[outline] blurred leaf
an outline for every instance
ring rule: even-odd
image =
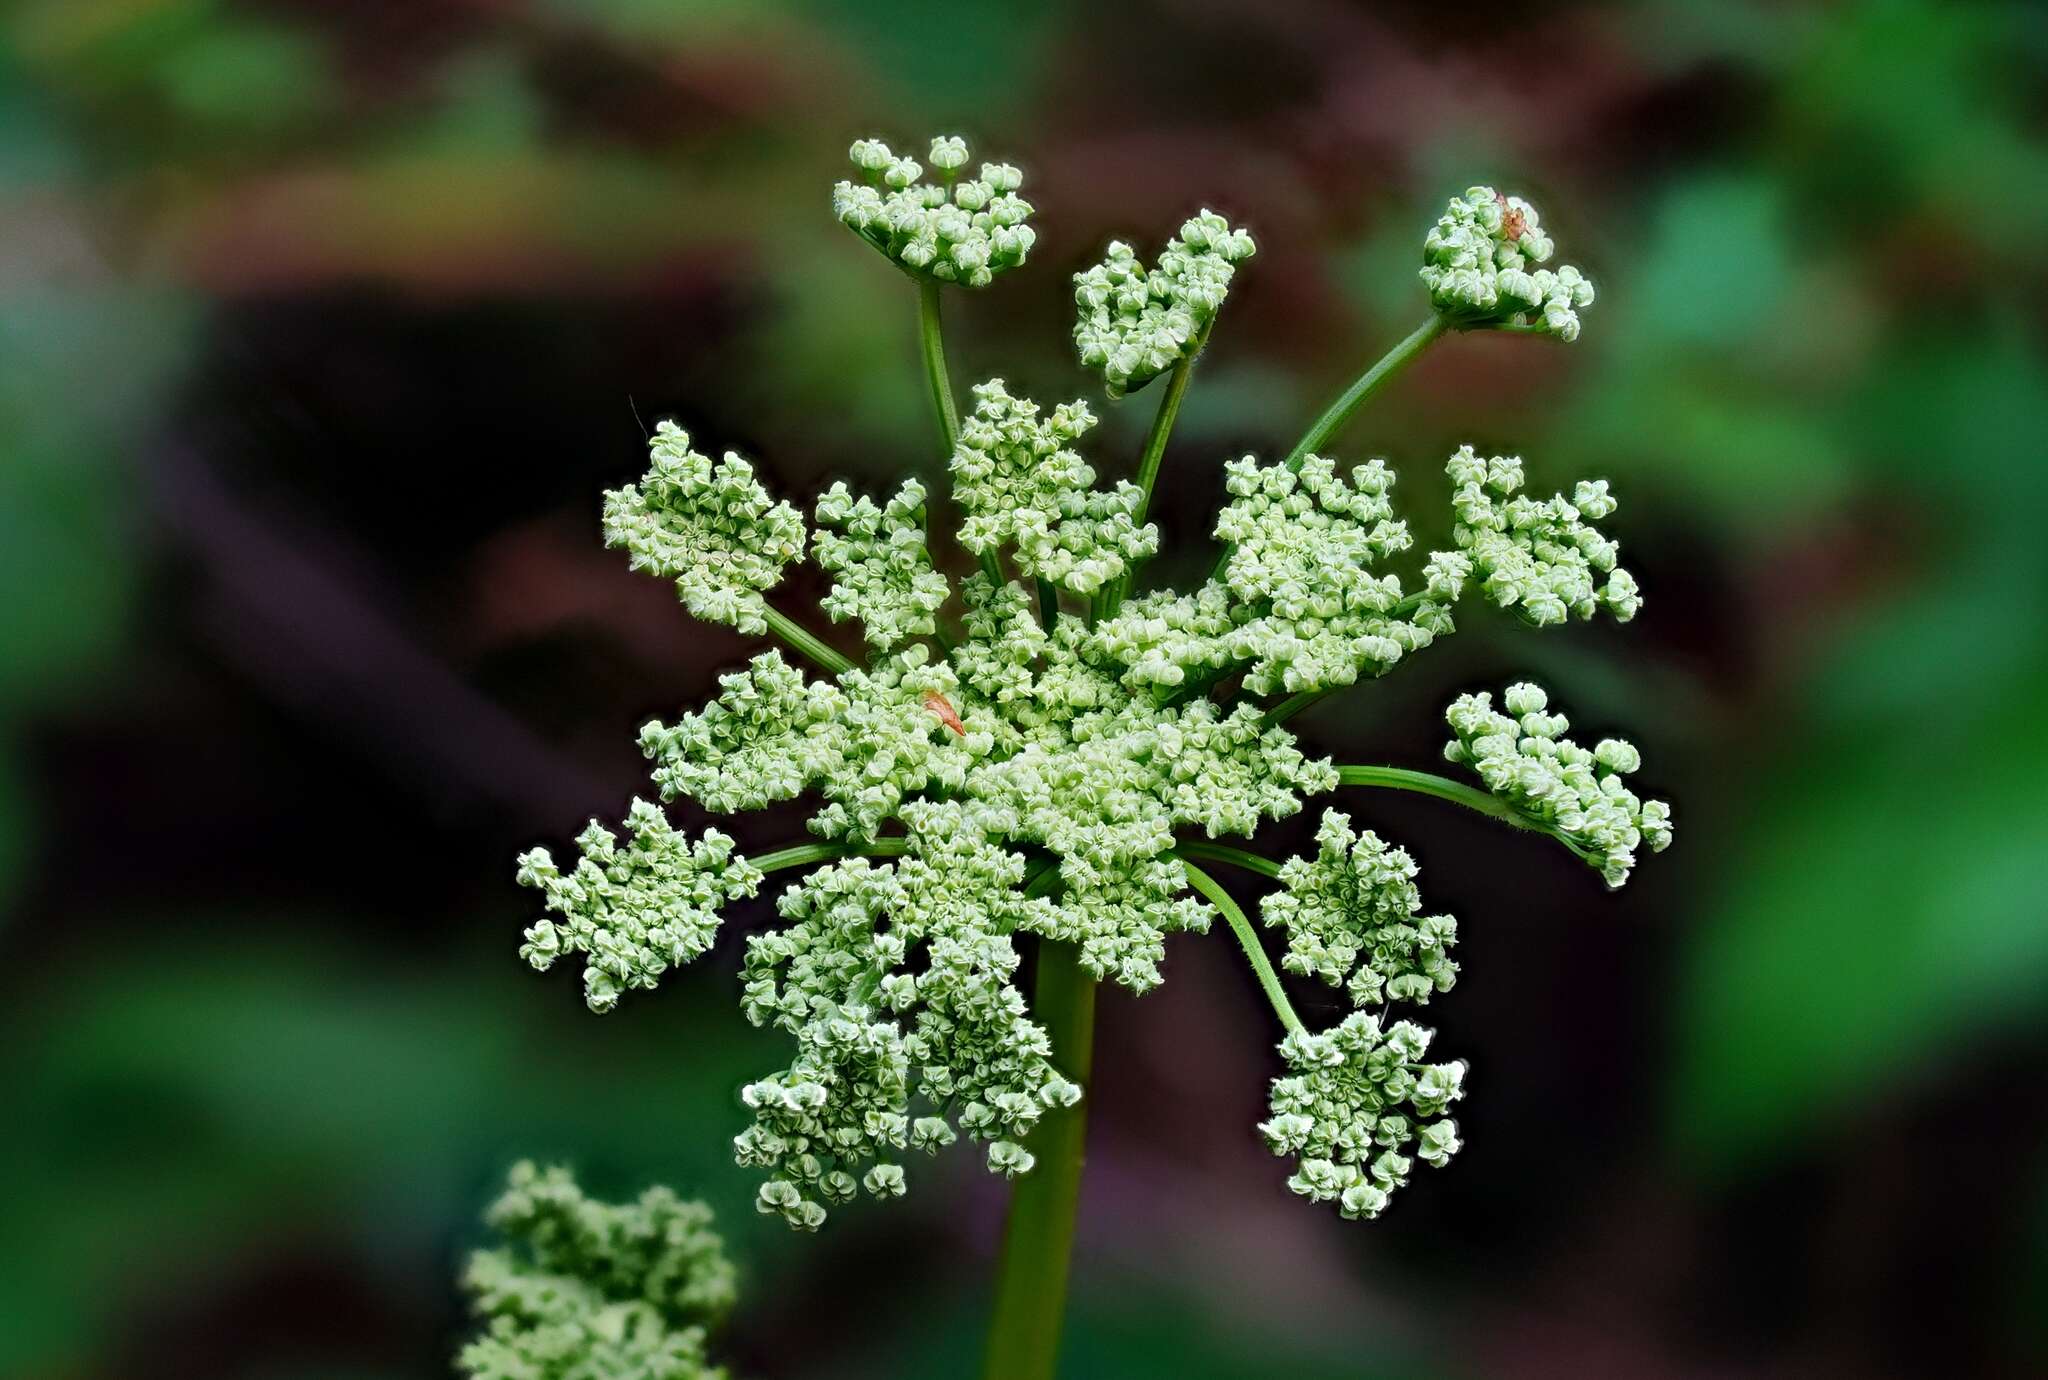
[[[738,1252],[771,1262],[795,1241],[751,1211],[752,1185],[729,1163],[738,1085],[777,1064],[780,1039],[748,1028],[708,989],[729,977],[691,972],[639,1011],[592,1019],[569,982],[544,982],[511,958],[509,943],[381,974],[356,950],[316,941],[205,940],[206,923],[175,917],[155,925],[176,943],[125,936],[44,977],[37,997],[0,1016],[0,1039],[11,1052],[0,1178],[37,1189],[0,1200],[0,1239],[37,1241],[37,1252],[0,1255],[0,1374],[49,1373],[54,1358],[82,1355],[126,1306],[132,1291],[169,1278],[188,1291],[247,1251],[323,1230],[439,1263],[440,1242],[474,1233],[468,1214],[509,1160],[523,1154],[574,1159],[607,1188],[664,1179],[712,1200]]]
[[[1947,1052],[1982,1028],[2040,1012],[2048,989],[2048,926],[2041,923],[2040,898],[2048,893],[2048,814],[2038,807],[2039,784],[2048,768],[2048,665],[2041,665],[2030,685],[1976,717],[1910,735],[1894,724],[1863,737],[1798,752],[1796,768],[1754,788],[1745,825],[1752,841],[1727,861],[1728,885],[1684,964],[1680,1054],[1669,1112],[1682,1150],[1710,1161],[1733,1164],[1811,1135],[1859,1103],[1885,1099],[1937,1073]]]
[[[2048,931],[2040,907],[2048,891],[2048,812],[2039,808],[2040,784],[2048,773],[2048,555],[2037,535],[2048,482],[2027,439],[2048,430],[2048,398],[2037,356],[2011,331],[1989,333],[1966,353],[1933,345],[1900,357],[1919,364],[1886,377],[1871,402],[1869,450],[1897,453],[1931,512],[1953,511],[1963,551],[1909,593],[1865,618],[1825,662],[1764,776],[1744,789],[1743,841],[1724,863],[1728,885],[1686,966],[1679,1068],[1671,1109],[1682,1145],[1715,1161],[1761,1154],[1772,1142],[1812,1132],[1823,1113],[1841,1113],[1931,1075],[1956,1044],[2048,1006]]]
[[[1043,0],[1037,4],[962,5],[948,0],[797,0],[797,9],[859,47],[871,66],[896,90],[905,106],[964,134],[991,157],[1006,156],[1000,129],[1034,86],[1068,9],[1067,0]],[[910,143],[942,130],[886,131]]]
[[[130,470],[136,448],[147,439],[149,416],[184,364],[192,322],[178,298],[122,289],[56,291],[33,288],[0,294],[0,443],[8,452],[0,473],[0,588],[35,591],[35,597],[0,600],[0,709],[49,698],[110,652],[119,640],[136,571],[138,494]]]

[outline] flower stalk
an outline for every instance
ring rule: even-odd
[[[998,1267],[995,1302],[987,1340],[984,1373],[986,1380],[1050,1380],[1056,1373],[1085,1155],[1086,1098],[1045,1115],[1026,1144],[1037,1161],[1034,1171],[1018,1180],[1012,1189]],[[1093,1058],[1096,981],[1079,962],[1078,951],[1070,944],[1041,942],[1032,1007],[1051,1039],[1067,1078],[1086,1087]]]

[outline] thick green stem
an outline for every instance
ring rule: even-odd
[[[1179,842],[1173,851],[1185,861],[1194,858],[1223,863],[1256,873],[1270,879],[1278,879],[1281,865],[1266,857],[1238,847],[1201,840]]]
[[[1520,829],[1543,833],[1551,831],[1510,804],[1480,788],[1429,773],[1399,768],[1378,766],[1343,766],[1338,769],[1339,785],[1392,788],[1423,794],[1458,804]]]
[[[1040,578],[1036,583],[1041,624],[1044,630],[1049,633],[1054,629],[1060,609],[1058,591],[1050,581]]]
[[[1299,470],[1308,455],[1318,452],[1355,413],[1449,329],[1449,322],[1435,313],[1354,380],[1339,397],[1330,404],[1288,454],[1285,463],[1290,470]],[[1235,547],[1226,547],[1211,576],[1219,579]]]
[[[793,648],[821,667],[835,674],[841,674],[854,668],[853,662],[772,606],[765,606],[764,614],[769,630]]]
[[[984,1374],[988,1380],[1051,1380],[1056,1371],[1084,1154],[1086,1099],[1071,1107],[1051,1109],[1028,1138],[1036,1167],[1015,1182],[1002,1247],[993,1322],[989,1333]],[[1055,1059],[1068,1078],[1085,1086],[1091,1065],[1096,982],[1081,965],[1076,945],[1042,941],[1032,1010],[1051,1038]]]
[[[854,856],[898,857],[906,851],[908,840],[894,837],[875,839],[862,844],[826,843],[808,843],[791,845],[748,860],[759,872],[766,873]]]
[[[1196,844],[1182,846],[1176,849],[1190,884],[1222,913],[1244,951],[1259,982],[1283,1027],[1290,1033],[1301,1033],[1305,1028],[1292,1006],[1246,914],[1214,878],[1190,861],[1186,855],[1191,851],[1206,850],[1207,856],[1216,856],[1220,846]],[[1242,850],[1228,849],[1226,853],[1235,854]]]

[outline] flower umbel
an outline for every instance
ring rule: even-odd
[[[1454,737],[1444,750],[1446,760],[1471,766],[1492,792],[1555,833],[1582,858],[1599,869],[1610,887],[1622,887],[1636,863],[1636,849],[1646,843],[1652,852],[1662,852],[1672,840],[1671,808],[1662,801],[1640,799],[1626,784],[1625,777],[1640,768],[1640,753],[1627,741],[1606,738],[1589,751],[1563,736],[1570,723],[1562,714],[1548,712],[1548,696],[1540,687],[1526,682],[1509,686],[1503,696],[1505,714],[1494,710],[1489,693],[1462,695],[1446,712]]]
[[[1253,256],[1255,247],[1249,233],[1231,227],[1221,216],[1205,209],[1184,224],[1177,238],[1169,240],[1155,268],[1147,270],[1127,243],[1112,240],[1101,263],[1074,276],[1077,317],[1074,336],[1082,365],[1100,372],[1112,399],[1142,386],[1199,348],[1224,301],[1237,265]]]
[[[1422,277],[1435,308],[1458,329],[1510,328],[1550,334],[1566,342],[1576,341],[1580,330],[1579,310],[1593,304],[1594,287],[1576,267],[1543,268],[1554,252],[1553,241],[1542,231],[1536,210],[1521,197],[1504,195],[1489,187],[1474,186],[1452,202],[1425,239]]]
[[[669,578],[697,617],[781,639],[811,665],[761,650],[704,705],[640,734],[661,799],[720,816],[802,799],[812,838],[744,857],[724,832],[675,828],[659,805],[634,801],[625,842],[593,822],[567,874],[540,848],[520,859],[519,879],[546,897],[521,953],[537,967],[581,953],[588,1003],[599,1012],[711,948],[723,906],[756,894],[770,872],[806,868],[776,898],[780,922],[747,938],[741,1010],[791,1040],[787,1065],[745,1085],[735,1158],[761,1173],[759,1210],[813,1230],[841,1203],[903,1195],[913,1159],[967,1138],[1024,1197],[1050,1173],[1071,1208],[1095,979],[1142,994],[1162,982],[1170,937],[1227,922],[1286,1031],[1265,1139],[1300,1164],[1289,1186],[1352,1217],[1377,1217],[1418,1160],[1441,1166],[1460,1144],[1445,1108],[1463,1094],[1463,1063],[1424,1063],[1432,1032],[1387,1012],[1451,990],[1456,922],[1424,911],[1409,853],[1325,809],[1314,855],[1276,863],[1238,844],[1341,786],[1416,790],[1561,839],[1618,886],[1641,847],[1669,843],[1669,809],[1626,788],[1637,754],[1617,739],[1578,749],[1531,685],[1454,703],[1449,759],[1474,768],[1486,788],[1399,767],[1341,767],[1304,749],[1288,722],[1322,695],[1383,675],[1450,633],[1468,593],[1537,629],[1635,613],[1642,600],[1603,524],[1616,508],[1603,480],[1540,501],[1524,494],[1522,461],[1459,449],[1450,459],[1453,548],[1417,557],[1386,459],[1339,456],[1334,434],[1368,396],[1447,329],[1499,328],[1575,337],[1592,289],[1574,268],[1544,269],[1553,248],[1526,202],[1473,188],[1424,241],[1431,318],[1354,384],[1282,461],[1230,460],[1212,536],[1227,548],[1210,578],[1186,590],[1136,587],[1161,538],[1144,516],[1183,391],[1252,239],[1207,210],[1186,222],[1149,269],[1122,243],[1076,278],[1076,347],[1114,400],[1171,371],[1134,480],[1103,479],[1086,402],[1044,406],[987,377],[960,418],[938,338],[937,283],[981,286],[1023,262],[1034,241],[1015,168],[987,164],[969,181],[963,140],[940,137],[924,166],[868,139],[851,151],[865,178],[836,188],[838,218],[917,279],[924,360],[946,438],[954,541],[931,532],[927,490],[911,479],[883,499],[835,483],[817,498],[811,528],[734,454],[715,464],[668,422],[653,437],[648,475],[606,497],[605,532],[638,569]],[[659,1358],[681,1377],[702,1361],[666,1281],[696,1276],[609,1245],[577,1248],[607,1284],[547,1296],[504,1282],[505,1345],[552,1357],[528,1332]],[[1285,937],[1284,970],[1345,991],[1355,1011],[1322,1033],[1304,1026],[1242,908],[1196,864],[1229,863],[1274,882],[1261,913]],[[770,600],[805,547],[830,579],[823,616],[860,625],[858,659],[807,629]],[[558,1183],[526,1172],[510,1223],[550,1211],[598,1243],[633,1235]],[[998,1339],[1041,1348],[1045,1321],[999,1312]],[[557,1232],[534,1227],[535,1272],[553,1269]],[[1041,1277],[1049,1261],[1016,1259],[1017,1278]],[[1036,968],[1037,997],[1027,1000],[1017,975]]]
[[[680,1200],[666,1188],[650,1188],[633,1204],[611,1205],[585,1197],[566,1168],[516,1164],[505,1191],[485,1217],[507,1244],[472,1254],[463,1281],[485,1330],[458,1355],[457,1368],[475,1380],[583,1380],[598,1376],[632,1376],[652,1380],[725,1380],[729,1372],[706,1359],[707,1332],[725,1317],[735,1299],[734,1276],[705,1206]]]
[[[859,140],[848,155],[864,176],[861,182],[841,181],[834,190],[833,209],[840,220],[900,268],[917,275],[969,287],[986,287],[997,274],[1022,264],[1035,242],[1035,231],[1026,223],[1034,208],[1018,194],[1022,174],[1012,165],[983,163],[973,179],[958,176],[969,160],[967,143],[955,135],[933,139],[928,156],[936,181],[924,181],[925,168],[908,156],[899,156],[878,139]]]

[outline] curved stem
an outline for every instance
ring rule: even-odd
[[[1553,832],[1505,801],[1480,788],[1429,773],[1398,768],[1377,766],[1343,766],[1338,769],[1339,784],[1345,786],[1383,787],[1419,793],[1458,804],[1517,828],[1547,834]]]
[[[835,674],[841,674],[854,668],[853,662],[772,606],[764,606],[764,617],[770,631],[821,667]]]
[[[1136,483],[1142,495],[1134,514],[1134,522],[1141,525],[1145,520],[1165,449],[1189,383],[1194,363],[1205,345],[1209,327],[1205,325],[1190,342],[1187,352],[1172,370],[1146,439],[1139,463]]]
[[[922,360],[940,424],[947,457],[957,448],[960,427],[943,346],[940,296],[941,288],[937,281],[920,277],[918,281],[919,305],[919,334]]]
[[[1451,327],[1443,316],[1433,313],[1429,318],[1355,379],[1338,398],[1329,405],[1288,454],[1285,463],[1290,470],[1298,470],[1309,454],[1317,452],[1357,411]],[[1235,548],[1226,546],[1210,578],[1220,578]]]
[[[1145,522],[1165,450],[1190,381],[1194,364],[1205,344],[1213,319],[1203,326],[1191,341],[1187,351],[1171,372],[1163,395],[1148,432],[1139,462],[1136,481],[1141,496],[1133,515],[1133,523],[1142,527]],[[1113,615],[1128,594],[1135,571],[1127,570],[1115,583],[1104,602],[1103,614]]]
[[[1049,1109],[1028,1139],[1036,1164],[1013,1188],[1001,1254],[993,1321],[989,1332],[984,1373],[988,1380],[1051,1380],[1056,1371],[1085,1147],[1086,1098],[1070,1107]],[[1080,963],[1077,945],[1041,941],[1032,1011],[1048,1032],[1061,1070],[1076,1083],[1086,1085],[1092,1059],[1095,983]]]
[[[901,838],[880,838],[861,844],[827,843],[810,843],[791,845],[748,860],[756,870],[765,873],[853,856],[873,856],[882,857],[901,856],[906,850],[908,840]]]
[[[1178,842],[1174,850],[1184,861],[1188,858],[1197,858],[1232,865],[1271,879],[1278,879],[1281,865],[1266,857],[1238,847],[1201,840]]]
[[[938,416],[947,464],[958,447],[960,424],[944,350],[940,284],[935,280],[919,276],[917,280],[919,311],[918,315],[920,351],[930,393]],[[1005,582],[996,550],[990,547],[979,554],[979,566],[999,588]]]
[[[1300,692],[1281,702],[1263,716],[1262,725],[1269,728],[1283,724],[1299,713],[1333,692],[1338,687],[1327,687],[1317,690]]]
[[[1288,455],[1286,462],[1290,468],[1298,468],[1309,454],[1317,452],[1368,401],[1400,372],[1417,358],[1449,328],[1443,316],[1432,313],[1429,318],[1365,371],[1330,404]]]
[[[1221,911],[1244,951],[1281,1024],[1290,1033],[1299,1033],[1306,1029],[1293,1008],[1245,912],[1214,879],[1185,856],[1186,847],[1174,850],[1181,856],[1182,865],[1191,885]]]

